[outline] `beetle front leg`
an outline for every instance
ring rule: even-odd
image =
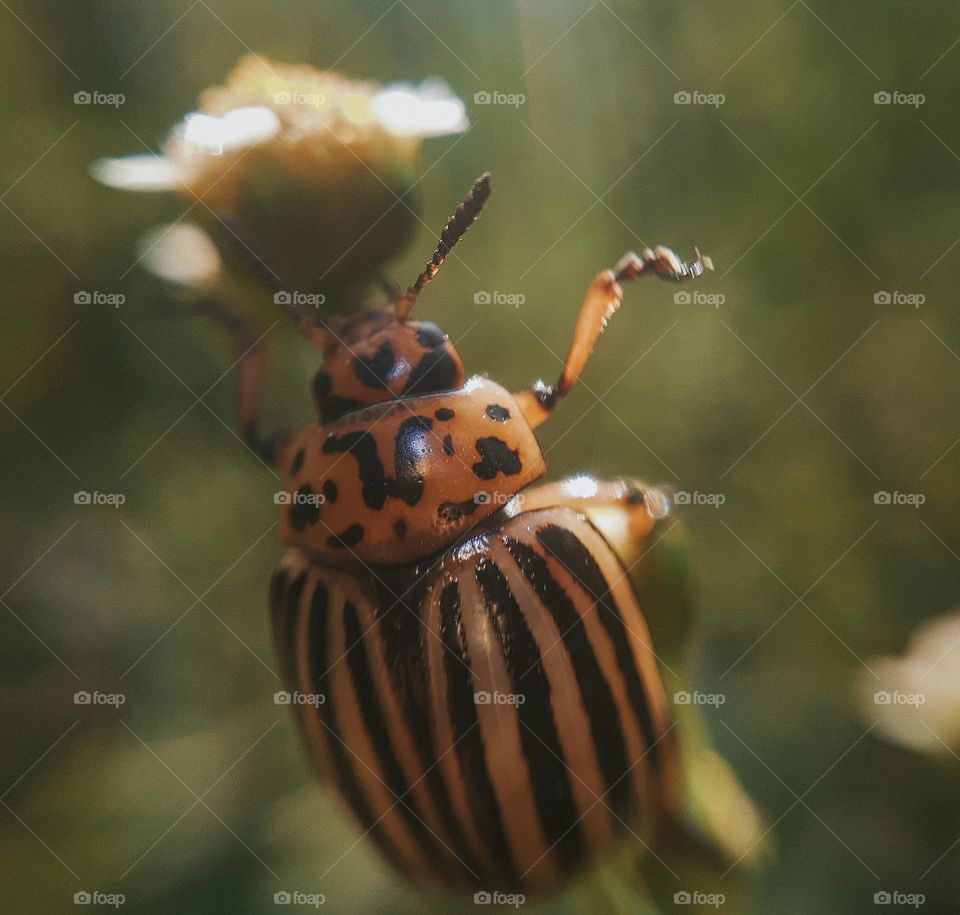
[[[286,432],[278,433],[266,438],[261,437],[258,427],[264,384],[266,365],[266,349],[262,334],[241,314],[234,308],[217,298],[207,297],[191,303],[187,307],[190,312],[210,317],[227,332],[231,339],[237,377],[235,386],[239,415],[241,437],[244,443],[266,463],[272,466],[276,464],[283,446],[289,436]]]
[[[621,304],[623,293],[620,283],[631,281],[643,275],[655,275],[662,279],[675,282],[685,282],[699,277],[704,271],[713,269],[712,261],[696,252],[696,259],[689,265],[680,260],[669,248],[659,246],[654,249],[647,248],[639,255],[632,251],[623,256],[614,269],[601,271],[594,279],[582,304],[575,328],[572,342],[559,379],[553,386],[539,379],[530,389],[515,395],[528,423],[535,428],[548,418],[558,401],[567,394],[576,382],[597,340],[610,318]]]

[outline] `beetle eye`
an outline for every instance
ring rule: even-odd
[[[425,348],[435,348],[444,344],[446,337],[436,324],[429,322],[424,322],[418,328],[416,334],[417,341]]]

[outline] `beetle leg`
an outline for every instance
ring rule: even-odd
[[[231,339],[237,375],[235,387],[239,413],[241,437],[244,443],[266,463],[274,465],[284,442],[288,437],[287,433],[281,433],[265,438],[261,437],[257,429],[262,399],[266,365],[266,349],[262,334],[238,311],[219,299],[207,297],[188,304],[186,310],[212,319],[228,333]]]
[[[654,249],[644,249],[641,255],[630,252],[620,259],[614,270],[604,270],[595,277],[582,304],[575,328],[572,342],[559,379],[554,385],[539,380],[529,389],[516,395],[517,400],[531,427],[535,428],[548,418],[559,399],[565,396],[576,382],[597,340],[610,318],[621,304],[623,293],[620,283],[631,281],[643,275],[655,275],[665,280],[682,282],[694,279],[708,269],[713,270],[712,261],[696,252],[696,259],[689,265],[680,260],[670,249],[660,246]]]

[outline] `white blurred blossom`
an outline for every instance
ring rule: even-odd
[[[256,54],[243,57],[222,85],[209,88],[200,94],[197,107],[172,129],[160,152],[101,159],[91,165],[92,174],[103,184],[123,190],[178,193],[195,206],[190,217],[214,236],[227,267],[241,267],[236,251],[225,250],[224,222],[286,282],[308,290],[320,284],[328,291],[355,287],[375,276],[384,262],[400,253],[417,227],[408,197],[417,177],[423,139],[461,133],[468,127],[464,104],[445,83],[431,78],[419,84],[396,83],[385,87],[309,66],[276,63]],[[149,269],[169,263],[173,243],[183,240],[175,236],[161,241],[156,256],[143,261]],[[185,276],[203,270],[185,267]]]
[[[877,731],[889,741],[922,752],[937,754],[960,752],[960,608],[921,623],[912,632],[903,655],[869,658],[867,663],[876,676],[865,670],[858,684],[861,717],[878,723]]]

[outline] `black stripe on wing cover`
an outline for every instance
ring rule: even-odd
[[[515,885],[519,877],[505,830],[498,801],[485,760],[485,749],[478,721],[474,687],[470,666],[470,658],[461,613],[460,589],[456,581],[445,585],[440,595],[440,637],[444,646],[443,660],[447,691],[447,706],[453,733],[454,746],[465,784],[466,795],[477,830],[508,884]]]
[[[402,861],[403,857],[377,820],[353,767],[353,758],[345,747],[336,714],[336,698],[330,694],[328,672],[331,665],[331,654],[328,635],[330,610],[329,593],[323,582],[318,581],[311,600],[311,614],[309,622],[310,656],[312,667],[312,684],[314,693],[324,697],[324,701],[314,708],[328,733],[324,735],[332,758],[340,789],[351,808],[371,837],[382,849],[396,861]]]
[[[428,860],[435,863],[446,856],[447,852],[425,824],[391,743],[386,720],[373,676],[356,606],[348,600],[344,606],[344,621],[348,663],[358,704],[368,736],[373,746],[385,783],[413,837],[419,844]]]
[[[656,772],[660,767],[660,754],[655,727],[645,688],[638,670],[627,630],[610,591],[610,586],[593,556],[574,533],[554,524],[548,524],[538,530],[537,539],[571,574],[598,604],[598,615],[613,644],[620,669],[625,679],[630,700],[638,719],[649,756],[651,769]]]
[[[451,862],[453,867],[461,869],[463,880],[478,880],[482,871],[462,831],[458,828],[452,802],[437,757],[430,714],[430,700],[427,683],[427,650],[423,603],[426,598],[426,576],[420,576],[412,584],[402,575],[396,583],[381,575],[377,581],[378,626],[382,641],[384,658],[398,704],[404,717],[408,734],[418,758],[426,787],[443,823],[453,851],[462,863]]]
[[[518,604],[501,569],[491,559],[484,557],[477,562],[475,573],[490,619],[498,635],[511,680],[510,692],[524,695],[524,703],[516,705],[522,743],[528,766],[537,809],[548,844],[563,864],[573,866],[584,854],[583,836],[552,709],[550,684],[543,667],[540,650],[526,623],[523,611]]]
[[[297,688],[296,675],[296,629],[299,618],[299,604],[307,579],[306,571],[300,573],[291,581],[286,569],[281,567],[274,573],[270,587],[270,603],[276,649],[280,664],[282,681],[287,690],[292,691]]]
[[[615,699],[591,645],[582,620],[571,599],[562,586],[551,574],[547,562],[532,546],[507,536],[504,542],[523,574],[554,619],[570,658],[590,725],[595,752],[603,775],[610,802],[619,815],[624,816],[630,809],[633,780],[623,777],[630,768],[625,740]]]

